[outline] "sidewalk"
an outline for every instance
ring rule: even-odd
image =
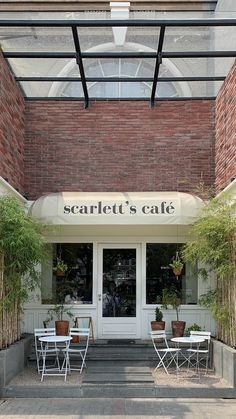
[[[111,399],[103,398],[97,399],[11,399],[4,401],[0,401],[0,419],[102,419],[143,419],[153,419],[159,417],[163,419],[173,419],[177,418],[184,419],[222,419],[235,419],[236,415],[236,400],[208,399],[137,399],[115,398]]]

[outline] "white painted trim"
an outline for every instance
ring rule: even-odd
[[[221,191],[217,194],[217,196],[221,196],[222,194],[227,192],[228,193],[236,194],[236,179],[235,179]]]
[[[0,175],[0,195],[6,194],[10,194],[17,197],[18,199],[24,203],[26,203],[28,202],[26,198],[23,196],[14,188],[2,177]]]
[[[103,243],[98,245],[98,292],[97,296],[98,330],[98,337],[102,339],[113,338],[120,338],[131,337],[137,339],[141,337],[141,308],[142,304],[141,299],[141,278],[141,245],[136,243]],[[123,249],[136,249],[136,317],[127,317],[107,318],[102,316],[102,308],[103,302],[102,298],[103,288],[103,249],[116,249],[118,248]],[[115,330],[122,330],[122,333]]]

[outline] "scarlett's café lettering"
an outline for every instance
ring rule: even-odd
[[[175,214],[176,210],[176,204],[172,201],[163,201],[156,202],[143,203],[131,203],[128,201],[121,202],[105,203],[102,200],[92,204],[88,203],[84,204],[78,203],[66,204],[63,209],[65,215],[117,215],[117,216],[128,215],[132,216],[133,215],[171,215]]]

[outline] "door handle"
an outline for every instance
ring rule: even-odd
[[[101,301],[101,294],[98,294],[98,301]]]

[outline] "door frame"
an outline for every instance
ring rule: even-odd
[[[124,243],[119,242],[115,243],[99,243],[97,255],[98,255],[98,262],[97,301],[98,338],[101,339],[112,338],[110,339],[128,338],[139,339],[141,336],[141,322],[142,292],[141,269],[142,265],[141,254],[141,243]],[[102,314],[102,302],[103,280],[103,249],[136,249],[136,317],[103,318]],[[125,326],[127,323],[131,322],[135,323],[136,327],[132,329],[136,332],[132,336],[124,331],[124,333],[117,333],[111,330],[110,332],[104,334],[103,329],[104,324],[109,322],[104,319],[110,319],[111,326],[123,321]]]

